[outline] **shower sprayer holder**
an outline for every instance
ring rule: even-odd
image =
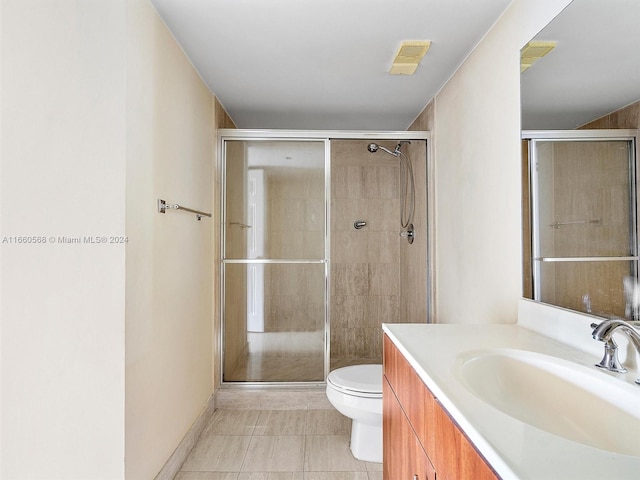
[[[400,237],[406,238],[409,244],[413,244],[415,235],[414,227],[413,223],[409,224],[406,231],[401,231],[399,235],[400,235]]]

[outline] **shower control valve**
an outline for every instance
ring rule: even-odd
[[[399,235],[403,238],[407,238],[407,241],[411,244],[413,243],[415,235],[414,227],[413,223],[409,224],[407,230],[405,231],[401,231]]]
[[[353,225],[356,230],[357,230],[361,229],[367,225],[367,222],[362,220],[356,220]]]

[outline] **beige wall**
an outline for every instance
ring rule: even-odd
[[[126,48],[126,2],[45,1],[39,0],[3,0],[1,4],[1,172],[1,237],[34,236],[45,238],[46,244],[1,244],[1,315],[2,335],[1,464],[0,477],[7,480],[40,479],[115,479],[124,477],[124,378],[125,244],[84,244],[84,236],[126,236],[125,224]],[[62,243],[57,237],[81,237],[80,243]]]
[[[2,236],[42,235],[48,243],[33,245],[2,244],[2,435],[0,477],[8,479],[83,479],[153,479],[203,408],[213,391],[212,357],[213,275],[212,237],[216,223],[181,212],[156,213],[155,204],[157,197],[210,211],[215,195],[212,174],[214,124],[232,125],[146,0],[98,2],[73,1],[3,0],[1,5],[2,191]],[[128,236],[127,245],[84,243],[84,236]],[[61,243],[61,236],[81,239],[79,243]]]
[[[433,144],[434,152],[435,197],[432,212],[434,224],[434,245],[436,321],[444,323],[501,323],[516,322],[517,302],[522,292],[520,132],[519,49],[553,18],[569,1],[516,0],[482,40],[434,100]]]
[[[147,0],[128,0],[127,5],[127,96],[126,175],[127,219],[126,304],[125,462],[127,479],[149,479],[155,476],[206,405],[213,390],[212,353],[213,225],[214,219],[204,218],[199,222],[193,214],[171,211],[163,215],[155,212],[155,202],[158,198],[208,212],[213,208],[214,101],[209,91]]]

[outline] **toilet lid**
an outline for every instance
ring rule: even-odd
[[[367,396],[382,396],[382,365],[375,364],[369,365],[357,365],[340,368],[331,372],[326,381],[331,384],[337,389],[346,392],[353,392],[357,394],[367,394]]]

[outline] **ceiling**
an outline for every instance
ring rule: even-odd
[[[507,7],[512,0],[223,0],[150,0],[153,4],[210,89],[221,101],[239,128],[300,129],[405,130],[447,81]],[[387,74],[400,45],[403,40],[431,40],[431,47],[413,76]]]
[[[563,129],[573,129],[613,111],[640,100],[640,33],[640,0],[575,0],[537,35],[534,39],[558,41],[556,48],[523,73],[521,79],[522,115],[522,128],[528,130]]]

